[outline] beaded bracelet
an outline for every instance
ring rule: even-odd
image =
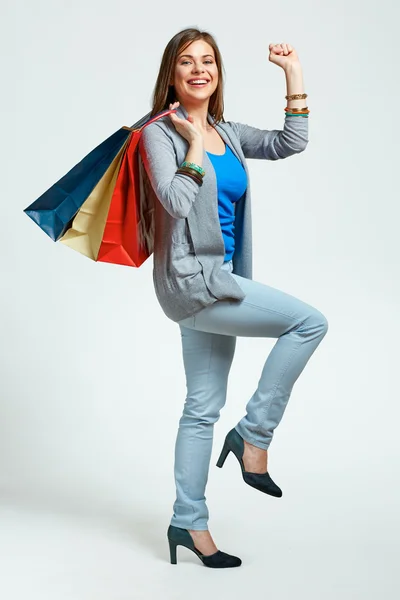
[[[195,170],[203,177],[205,174],[205,170],[201,167],[195,163],[186,161],[184,161],[181,166],[184,167],[189,167]]]

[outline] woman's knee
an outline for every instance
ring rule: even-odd
[[[187,398],[184,407],[182,417],[194,422],[208,424],[217,422],[220,417],[220,412],[226,402],[226,395],[219,395],[218,399],[214,399],[214,401],[210,398],[204,401],[194,398]]]
[[[317,316],[317,317],[321,330],[324,335],[327,333],[329,325],[328,322],[327,318],[322,312],[318,311]]]
[[[328,330],[329,325],[327,318],[323,313],[316,309],[314,309],[303,321],[300,326],[299,330],[310,331],[311,329],[316,332],[321,338],[325,336]]]

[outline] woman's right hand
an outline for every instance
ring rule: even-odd
[[[177,116],[176,113],[172,113],[167,116],[169,116],[176,129],[179,134],[183,137],[190,143],[198,139],[202,140],[202,133],[198,131],[193,123],[193,119],[189,113],[187,119],[184,119]],[[175,110],[179,105],[178,101],[169,105],[169,110]]]

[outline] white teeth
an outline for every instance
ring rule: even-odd
[[[207,83],[207,81],[205,80],[192,80],[188,82],[191,84],[202,83]]]

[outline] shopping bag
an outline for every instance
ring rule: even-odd
[[[29,206],[23,210],[53,241],[57,241],[69,228],[75,215],[94,187],[102,177],[127,139],[132,130],[142,127],[151,117],[151,111],[130,127],[123,126],[99,145],[86,156],[65,175]]]
[[[74,218],[70,227],[58,241],[62,243],[94,260],[97,258],[103,234],[113,192],[123,156],[128,142],[128,138],[112,162],[110,166],[84,202]]]
[[[78,210],[65,233],[59,238],[60,242],[96,261],[138,267],[153,253],[154,231],[154,208],[152,202],[153,198],[140,156],[138,148],[141,133],[145,126],[177,110],[176,109],[162,112],[150,119],[150,112],[132,127],[122,147],[98,183]]]
[[[65,175],[29,206],[23,210],[53,241],[57,241],[70,226],[75,215],[95,186],[104,174],[131,133],[132,128],[123,126],[88,154]]]
[[[147,243],[153,236],[149,233],[154,227],[154,207],[148,205],[148,197],[144,195],[141,183],[143,175],[141,171],[140,156],[138,150],[138,144],[142,129],[132,134],[125,153],[123,157],[113,193],[102,240],[97,259],[98,261],[138,267],[150,256],[153,250],[152,243]]]

